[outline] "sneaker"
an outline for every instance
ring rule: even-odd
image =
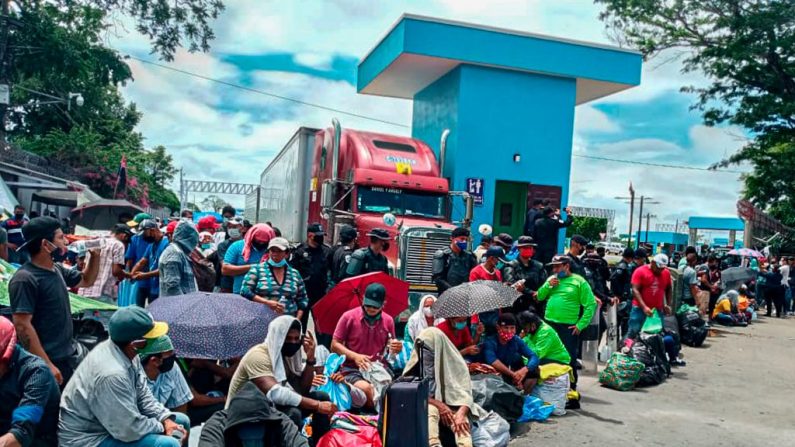
[[[677,359],[670,362],[669,362],[672,367],[682,367],[686,366],[686,362],[682,360]]]
[[[578,400],[568,400],[565,406],[565,409],[570,410],[577,410],[581,408],[580,401]]]

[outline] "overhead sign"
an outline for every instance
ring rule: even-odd
[[[467,191],[473,198],[475,205],[479,206],[483,206],[483,196],[484,180],[481,178],[467,178]]]

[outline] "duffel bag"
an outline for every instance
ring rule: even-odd
[[[599,382],[607,387],[621,391],[628,391],[633,389],[640,378],[641,374],[646,367],[643,363],[629,356],[619,353],[613,353],[605,368],[599,375]]]
[[[510,423],[516,422],[523,412],[524,398],[517,388],[508,384],[499,376],[487,375],[476,375],[471,378],[473,398],[475,403],[486,410],[495,412]]]

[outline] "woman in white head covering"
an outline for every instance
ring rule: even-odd
[[[420,299],[419,309],[411,315],[407,323],[404,338],[405,342],[412,344],[416,338],[423,329],[434,326],[435,322],[431,309],[432,305],[436,302],[437,298],[433,295],[427,294]]]

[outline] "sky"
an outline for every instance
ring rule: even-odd
[[[410,135],[411,101],[357,94],[354,86],[356,65],[404,12],[607,44],[611,43],[598,16],[600,9],[586,0],[439,0],[374,2],[370,0],[307,0],[300,2],[261,0],[233,0],[214,25],[216,37],[209,53],[179,52],[169,66],[262,91],[373,117],[396,125],[362,119],[222,85],[130,59],[134,80],[123,87],[123,94],[144,113],[140,128],[148,147],[164,144],[187,178],[258,184],[260,173],[300,126],[325,127],[337,116],[344,126],[401,135]],[[656,223],[673,223],[693,215],[733,216],[742,185],[736,173],[674,169],[587,159],[580,155],[705,168],[741,148],[747,135],[742,129],[729,126],[712,128],[702,125],[699,113],[689,109],[695,97],[678,91],[683,85],[704,85],[708,81],[698,73],[682,74],[674,54],[665,54],[644,63],[640,86],[576,108],[570,205],[615,209],[617,231],[626,231],[629,206],[614,197],[627,195],[630,180],[638,194],[654,197],[652,230]],[[123,54],[155,62],[148,41],[122,20],[107,42]],[[243,207],[243,196],[228,196],[230,203]]]

